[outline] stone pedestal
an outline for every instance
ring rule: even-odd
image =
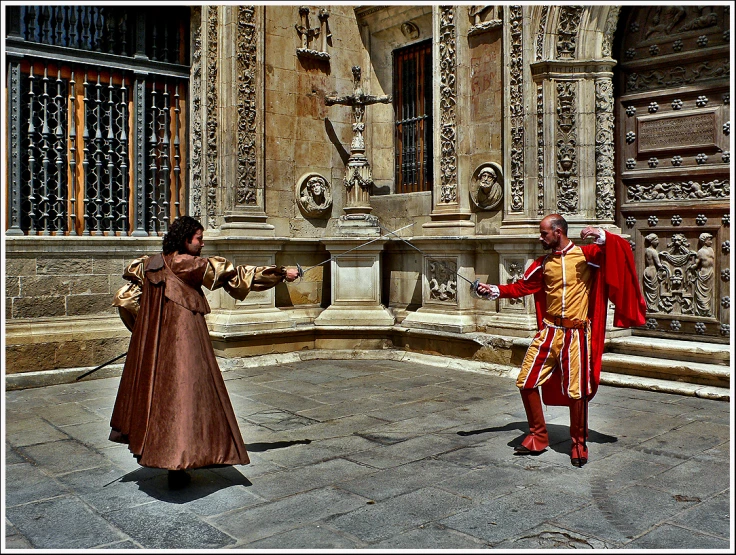
[[[331,290],[332,304],[315,319],[315,327],[334,327],[345,326],[358,327],[369,326],[376,327],[394,325],[394,316],[380,303],[381,290],[380,257],[385,240],[379,239],[331,262]],[[322,240],[326,248],[334,257],[358,246],[371,238],[365,236],[361,238],[332,238]]]
[[[468,281],[473,282],[475,278],[474,262],[475,258],[474,247],[467,242],[463,244],[452,238],[428,241],[415,238],[413,242],[426,253],[423,257],[422,290],[422,307],[407,316],[402,322],[402,326],[454,333],[468,333],[476,330],[474,302]],[[458,277],[458,273],[469,281]]]
[[[243,301],[238,301],[221,289],[210,292],[205,289],[212,312],[207,318],[208,326],[211,331],[226,339],[258,332],[292,328],[296,326],[287,313],[275,307],[275,290],[273,288],[266,291],[259,292],[251,291]],[[211,238],[205,237],[206,245],[203,256],[213,253],[226,258],[235,265],[248,265],[263,266],[275,264],[276,252],[282,249],[283,241],[251,238],[246,242],[235,237],[221,238]]]

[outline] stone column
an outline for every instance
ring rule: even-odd
[[[356,327],[374,327],[393,326],[395,317],[381,304],[381,289],[380,258],[385,240],[379,239],[331,262],[331,304],[314,321],[316,327],[345,327],[350,330]],[[320,240],[333,257],[359,246],[365,240],[347,237],[341,238],[335,237]]]
[[[430,221],[422,225],[425,235],[440,235],[465,236],[474,234],[475,228],[467,197],[467,185],[461,186],[459,178],[459,150],[458,127],[461,112],[457,109],[458,101],[458,66],[460,58],[457,6],[434,6],[433,11],[433,73],[439,77],[434,80],[435,90],[434,119],[435,123],[434,138],[435,150],[434,154],[435,182],[433,189],[433,208]]]

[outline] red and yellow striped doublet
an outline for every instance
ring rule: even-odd
[[[586,251],[570,242],[565,248],[546,256],[540,265],[530,267],[522,282],[507,286],[498,286],[502,297],[519,296],[543,290],[545,294],[547,311],[542,328],[535,336],[525,356],[517,381],[519,389],[533,389],[545,383],[558,367],[562,373],[562,393],[573,399],[581,399],[586,383],[588,395],[592,392],[590,375],[591,367],[590,359],[591,344],[590,323],[587,318],[589,297],[597,264],[593,261],[601,250],[596,246],[585,246]],[[566,327],[555,325],[555,317],[564,318]],[[570,327],[570,321],[578,323],[579,327]]]

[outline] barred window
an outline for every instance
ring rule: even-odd
[[[431,41],[425,41],[420,43],[394,51],[394,81],[395,137],[395,171],[396,193],[404,193],[431,190],[433,181],[432,68]]]
[[[88,6],[9,7],[6,46],[8,65],[9,146],[8,151],[8,235],[157,235],[165,233],[171,220],[185,212],[187,123],[188,55],[189,10],[172,10],[161,23],[151,23],[149,18],[160,13],[147,13],[145,8],[100,8]]]

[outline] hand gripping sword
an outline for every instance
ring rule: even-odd
[[[389,234],[394,236],[428,258],[438,263],[451,273],[453,273],[469,284],[471,293],[478,298],[482,298],[487,300],[491,300],[491,296],[490,293],[486,294],[480,294],[476,291],[481,281],[477,279],[472,282],[454,270],[450,268],[442,261],[432,257],[393,231],[388,230],[383,226],[379,224],[379,226]]]
[[[315,268],[345,255],[351,252],[359,249],[377,241],[386,238],[388,234],[394,234],[415,224],[411,223],[395,231],[390,231],[382,226],[379,226],[383,229],[388,232],[378,237],[365,242],[342,253],[333,256],[317,264],[307,268],[302,268],[297,262],[298,277],[302,278],[305,273]]]

